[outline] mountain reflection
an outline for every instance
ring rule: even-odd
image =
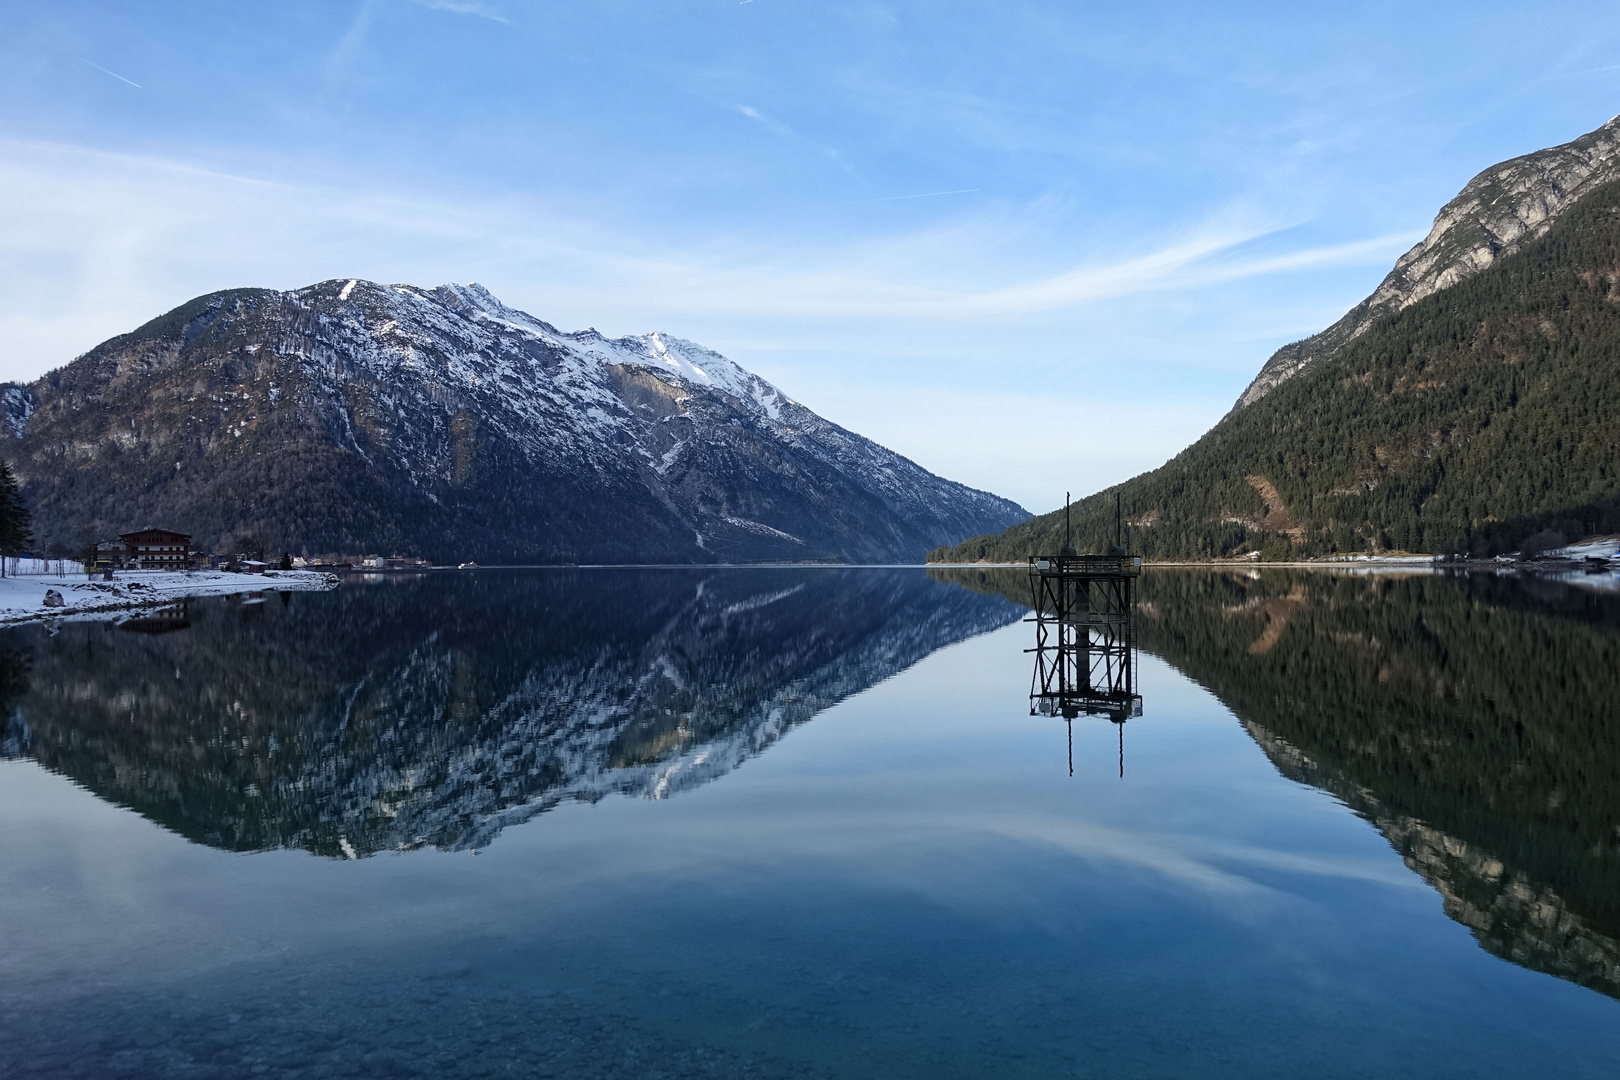
[[[3,752],[26,756],[195,841],[240,852],[287,847],[346,857],[426,846],[461,849],[485,846],[504,828],[569,800],[597,801],[612,792],[660,798],[720,777],[823,709],[908,667],[939,648],[1013,622],[1020,613],[1000,599],[943,588],[916,572],[760,570],[492,573],[390,579],[267,604],[205,599],[140,621],[126,634],[103,622],[9,631],[0,693],[9,694]]]
[[[1620,637],[1620,599],[1545,581],[1427,575],[1355,575],[1256,569],[1242,572],[1157,570],[1142,576],[1139,644],[1219,696],[1283,775],[1330,792],[1381,831],[1408,864],[1442,895],[1445,911],[1498,956],[1620,997]],[[935,572],[939,577],[1027,604],[1028,586],[1020,572]]]

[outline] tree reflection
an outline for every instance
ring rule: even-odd
[[[1620,598],[1544,579],[1255,570],[1153,569],[1141,578],[1140,645],[1220,697],[1282,774],[1331,792],[1382,832],[1407,863],[1442,895],[1446,910],[1494,954],[1620,997],[1620,720]],[[1029,605],[1028,588],[1020,571],[935,572],[938,577]]]

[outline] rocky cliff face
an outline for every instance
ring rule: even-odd
[[[1428,235],[1402,256],[1374,293],[1323,332],[1281,348],[1270,358],[1238,401],[1238,407],[1248,406],[1315,361],[1331,355],[1363,333],[1378,318],[1406,308],[1477,273],[1547,232],[1559,214],[1588,192],[1620,176],[1620,116],[1574,141],[1497,164],[1476,175],[1438,214]]]
[[[16,464],[42,546],[76,547],[88,539],[154,523],[192,533],[204,545],[254,535],[274,551],[398,551],[445,561],[520,562],[920,561],[928,548],[1027,517],[1014,503],[937,477],[905,458],[821,418],[722,356],[695,344],[657,333],[611,340],[591,330],[569,334],[504,305],[476,284],[429,289],[340,279],[289,292],[243,289],[203,296],[27,385],[0,389],[0,453]]]

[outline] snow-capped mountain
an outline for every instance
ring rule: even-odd
[[[828,707],[913,665],[937,649],[1015,621],[1021,610],[1001,599],[950,587],[910,570],[702,569],[429,576],[246,607],[219,598],[191,602],[187,631],[157,635],[109,632],[104,624],[64,624],[55,635],[40,627],[15,640],[31,652],[24,690],[13,687],[0,706],[0,755],[24,755],[199,842],[235,850],[294,847],[340,858],[427,846],[459,850],[487,846],[501,830],[568,801],[594,802],[613,794],[662,799],[722,777]]]
[[[244,288],[200,297],[27,386],[0,389],[0,452],[14,460],[45,545],[157,523],[193,533],[203,544],[256,535],[273,551],[396,551],[484,562],[920,561],[929,548],[1025,519],[1026,512],[1007,500],[939,478],[907,459],[825,420],[718,353],[663,333],[609,339],[592,330],[568,333],[502,303],[479,285],[410,286],[335,279],[288,293]]]

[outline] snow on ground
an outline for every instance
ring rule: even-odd
[[[0,623],[26,622],[42,618],[160,606],[188,597],[227,595],[263,591],[319,591],[337,586],[337,576],[313,571],[273,571],[262,574],[246,574],[223,571],[116,571],[113,581],[89,580],[81,573],[9,576],[0,581]],[[62,606],[47,606],[47,594],[53,591],[62,597]]]
[[[1428,565],[1441,561],[1440,557],[1432,555],[1392,555],[1370,554],[1354,554],[1328,556],[1318,561],[1326,564],[1333,565],[1342,563],[1399,566]]]
[[[1591,539],[1545,552],[1543,557],[1563,558],[1581,560],[1589,558],[1614,559],[1620,556],[1620,536],[1606,536]]]

